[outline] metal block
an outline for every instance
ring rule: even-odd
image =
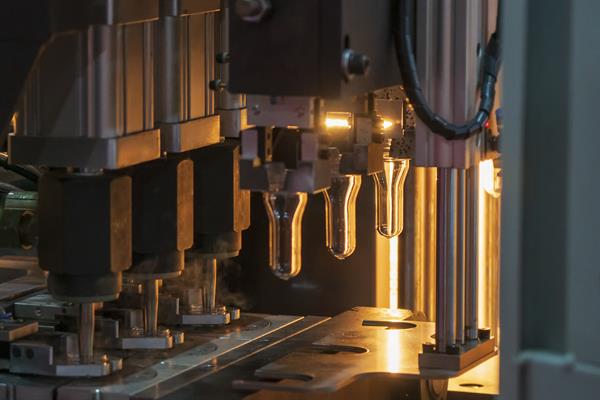
[[[156,158],[160,155],[159,131],[154,129],[154,27],[152,21],[119,25],[93,24],[81,30],[75,30],[56,36],[39,55],[37,62],[30,72],[17,108],[15,135],[10,140],[11,161],[17,163],[66,167],[117,169]],[[84,15],[86,11],[100,16],[104,9],[111,18],[121,12],[121,6],[128,8],[133,6],[157,16],[158,1],[129,0],[99,1],[92,6],[86,2],[67,0],[59,5],[72,6]],[[61,7],[50,8],[60,14]]]
[[[48,288],[50,293],[57,298],[74,302],[99,302],[113,300],[121,290],[121,272],[130,267],[132,260],[131,233],[131,177],[108,174],[88,175],[72,175],[61,172],[50,172],[43,175],[39,183],[39,263],[41,268],[50,272],[48,279]]]
[[[146,336],[124,337],[119,339],[117,347],[126,350],[143,350],[141,349],[149,350],[153,349],[155,350],[160,349],[164,350],[173,348],[174,344],[179,344],[184,342],[184,336],[183,332],[170,332],[169,330],[165,330],[159,336]]]
[[[193,162],[185,157],[174,155],[133,167],[130,171],[132,186],[132,240],[133,252],[137,254],[160,254],[185,250],[191,247],[193,243],[194,185],[194,169]],[[146,272],[151,273],[150,268]],[[136,273],[142,272],[136,269]]]
[[[393,0],[330,0],[326,1],[310,0],[271,0],[271,14],[259,22],[248,22],[234,12],[237,0],[228,0],[231,11],[231,59],[229,88],[232,92],[276,96],[315,96],[329,98],[348,97],[399,84],[401,80],[392,39],[392,26]],[[354,79],[345,79],[342,72],[343,57],[347,50],[352,50],[354,54],[366,57],[370,62],[368,74],[354,74]]]
[[[221,121],[221,136],[229,138],[238,138],[241,136],[241,132],[252,126],[248,124],[248,117],[247,108],[243,108],[241,109],[222,109],[218,110]]]
[[[74,317],[78,315],[78,309],[76,305],[70,302],[58,301],[54,299],[48,293],[43,293],[20,300],[16,301],[14,304],[14,311],[15,317],[25,319],[31,319],[47,321],[54,321],[60,316],[67,316]]]
[[[74,274],[93,275],[112,272],[121,272],[131,265],[131,178],[127,176],[109,175],[76,176],[57,172],[43,175],[39,183],[39,225],[40,235],[39,258],[40,268],[59,274]],[[87,267],[81,269],[82,261]]]
[[[195,234],[209,234],[231,232],[240,232],[249,226],[249,193],[240,189],[240,178],[239,163],[240,153],[239,144],[233,140],[193,151],[190,156],[194,162],[195,200],[194,218],[195,222]]]
[[[453,354],[433,352],[424,352],[419,355],[419,367],[425,369],[436,369],[456,371],[462,371],[489,358],[497,353],[496,342],[495,337],[491,339],[470,343],[457,347],[458,354]]]
[[[39,328],[38,322],[9,321],[8,321],[0,320],[0,342],[12,342],[16,340],[24,338],[37,332]]]
[[[216,12],[195,13],[198,9],[214,1],[210,0],[161,0],[162,14],[157,24],[156,47],[156,74],[156,122],[162,125],[183,124],[199,119],[212,117],[215,113],[215,93],[208,84],[215,79],[216,41],[215,34]],[[211,120],[202,120],[194,123],[196,128],[207,128],[197,126]],[[180,130],[190,129],[193,127],[181,127]],[[200,136],[210,133],[199,132]],[[193,138],[183,138],[189,141]],[[199,137],[192,140],[201,140]]]
[[[288,192],[295,193],[299,192],[304,193],[316,193],[326,189],[331,185],[331,177],[330,164],[328,160],[318,160],[311,162],[303,162],[299,163],[298,168],[287,171],[286,179],[285,183],[284,190]]]
[[[284,128],[291,126],[297,127],[301,129],[313,129],[315,121],[315,99],[311,97],[280,97],[258,96],[247,96],[248,123],[252,125],[270,127],[270,126]]]
[[[204,118],[199,118],[180,123],[160,123],[159,125],[161,132],[161,151],[169,153],[181,153],[219,143],[220,137],[220,116],[211,116]]]
[[[89,364],[83,364],[67,358],[57,356],[52,345],[44,343],[30,342],[18,342],[11,344],[10,373],[45,376],[64,377],[100,377],[105,376],[122,369],[122,359],[118,358],[110,358],[106,355],[98,356],[94,362]]]
[[[156,129],[126,136],[109,138],[64,137],[22,136],[11,134],[8,142],[10,162],[15,163],[33,165],[50,165],[54,167],[79,167],[83,168],[116,170],[159,158],[161,153],[160,144],[160,130]]]
[[[182,314],[178,316],[178,325],[199,326],[205,326],[226,325],[231,322],[231,315],[227,312],[221,312],[223,313],[201,314]]]

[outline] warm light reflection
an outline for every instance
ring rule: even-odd
[[[385,331],[387,335],[386,337],[388,350],[387,353],[387,370],[392,373],[399,373],[401,369],[401,351],[402,353],[400,335],[402,331],[397,329],[389,329]]]
[[[389,249],[390,253],[389,264],[389,308],[394,310],[398,308],[399,282],[398,270],[399,268],[399,262],[398,258],[399,248],[398,236],[397,236],[390,239],[389,244]]]
[[[485,294],[486,280],[485,272],[486,256],[486,217],[487,207],[486,194],[489,188],[493,186],[493,163],[490,159],[479,163],[479,188],[478,195],[479,199],[478,218],[478,272],[478,319],[480,326],[486,326],[488,321],[485,302],[487,298]]]
[[[326,128],[337,129],[351,129],[351,113],[327,113],[325,121]]]
[[[386,130],[392,127],[395,124],[392,121],[388,120],[383,120],[383,129]]]
[[[497,175],[493,160],[485,160],[480,163],[480,186],[489,194],[495,197],[499,197],[499,193],[497,187]]]
[[[499,225],[500,217],[499,204],[501,193],[501,186],[500,169],[495,168],[492,160],[487,160],[480,163],[479,170],[479,183],[478,242],[478,284],[479,288],[478,297],[478,318],[480,326],[492,328],[496,337],[500,334],[495,329],[498,325],[497,302],[499,255]]]

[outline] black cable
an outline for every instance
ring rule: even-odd
[[[8,160],[8,155],[5,153],[0,153],[0,166],[21,176],[37,184],[39,177],[39,173],[38,173],[25,167],[14,164],[10,164]]]
[[[483,54],[483,71],[480,89],[480,103],[478,112],[470,121],[462,125],[453,124],[434,112],[429,105],[421,87],[413,47],[413,36],[411,28],[411,13],[412,9],[410,0],[399,0],[397,25],[394,31],[395,37],[396,52],[405,91],[417,115],[428,127],[432,132],[450,140],[466,139],[482,131],[482,130],[492,111],[494,103],[496,82],[501,63],[500,56],[501,52],[498,29],[492,34]]]

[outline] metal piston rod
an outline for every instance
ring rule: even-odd
[[[80,363],[85,364],[89,364],[93,362],[94,350],[95,317],[95,303],[81,303],[79,306],[79,317],[78,321],[79,327],[79,351]]]
[[[456,255],[456,244],[457,196],[458,188],[457,169],[443,168],[438,171],[438,200],[437,237],[438,241],[436,291],[436,347],[438,352],[445,352],[448,346],[455,344],[456,338]]]
[[[465,303],[465,332],[467,340],[477,340],[478,336],[478,252],[479,192],[479,168],[475,166],[467,171],[466,182],[467,193],[466,194],[467,221],[466,230],[466,244]]]

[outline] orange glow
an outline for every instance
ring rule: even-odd
[[[392,121],[388,120],[383,120],[383,129],[386,130],[387,130],[393,126],[395,124]]]
[[[491,187],[493,190],[493,164],[492,160],[484,160],[479,165],[479,189],[478,194],[479,198],[478,219],[478,241],[477,245],[478,251],[478,269],[480,273],[478,273],[478,285],[479,289],[478,296],[478,320],[482,323],[487,320],[484,306],[486,298],[483,288],[485,287],[485,276],[482,272],[482,269],[485,268],[486,253],[486,202],[486,194]]]
[[[493,160],[485,160],[480,163],[480,186],[490,195],[496,198],[501,194],[499,192],[497,179],[498,175],[496,168],[495,169]]]
[[[328,129],[351,129],[351,113],[327,113],[326,117],[325,124]]]

